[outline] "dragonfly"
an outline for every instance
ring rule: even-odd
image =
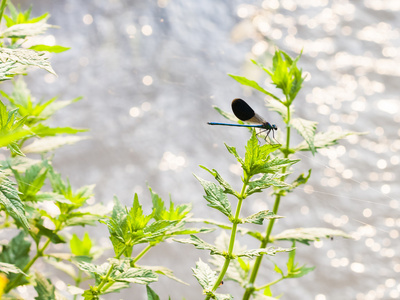
[[[274,139],[274,130],[277,130],[277,126],[268,122],[254,111],[245,101],[239,98],[237,98],[232,101],[231,107],[232,105],[232,110],[235,116],[242,121],[247,122],[254,123],[256,124],[236,124],[228,123],[208,122],[209,125],[218,125],[227,126],[244,127],[259,128],[264,130],[262,132],[266,131],[266,135],[265,140],[266,140],[271,132]]]

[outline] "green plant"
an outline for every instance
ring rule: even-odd
[[[9,149],[9,157],[0,163],[0,215],[2,231],[19,232],[7,244],[2,246],[0,254],[0,268],[7,276],[0,276],[0,295],[4,293],[3,298],[21,298],[14,288],[23,285],[33,285],[38,295],[37,299],[54,299],[60,296],[51,281],[38,272],[32,272],[32,266],[40,259],[64,272],[72,278],[74,284],[69,290],[75,299],[81,294],[86,299],[99,299],[100,295],[116,291],[128,287],[130,283],[148,284],[156,280],[159,273],[181,282],[169,269],[159,266],[144,267],[138,265],[138,261],[156,245],[174,236],[204,232],[209,230],[186,228],[186,221],[190,214],[191,204],[176,206],[171,199],[167,209],[162,199],[150,188],[154,208],[150,214],[144,214],[136,194],[131,208],[127,209],[115,198],[111,216],[107,217],[107,210],[100,204],[89,205],[88,201],[93,195],[94,184],[76,189],[53,168],[51,161],[55,150],[62,146],[75,143],[87,138],[83,136],[72,136],[87,130],[68,127],[50,127],[47,121],[59,110],[81,99],[60,101],[55,98],[37,101],[31,94],[22,78],[13,78],[19,74],[26,74],[29,66],[39,67],[55,74],[45,54],[47,52],[57,53],[69,49],[61,46],[33,45],[28,50],[21,46],[36,35],[44,33],[51,25],[47,24],[48,13],[36,18],[30,18],[31,9],[24,11],[17,9],[9,2],[2,0],[0,7],[0,19],[4,18],[6,27],[0,34],[0,54],[2,61],[0,68],[0,81],[13,79],[14,88],[10,94],[0,90],[1,97],[0,103],[0,146]],[[107,225],[115,254],[108,262],[98,265],[93,262],[104,250],[96,247],[87,232],[81,241],[76,234],[70,235],[66,234],[66,228],[99,225],[98,220]],[[71,253],[52,253],[51,245],[68,243],[70,247]],[[87,290],[80,288],[81,282],[94,278],[95,284]],[[133,246],[146,243],[146,247],[134,255]],[[3,14],[7,6],[10,15]],[[149,294],[153,293],[151,288],[147,287]],[[8,106],[3,103],[4,99],[8,100]],[[32,158],[39,155],[40,159]]]
[[[214,224],[231,232],[217,240],[216,245],[212,245],[192,235],[190,239],[182,240],[179,242],[193,244],[197,249],[209,250],[212,256],[211,263],[216,267],[218,272],[213,271],[211,267],[202,261],[198,262],[193,272],[206,295],[206,299],[232,299],[232,295],[215,293],[223,280],[232,280],[240,284],[244,291],[243,299],[248,299],[252,296],[258,299],[274,299],[272,293],[271,286],[285,279],[301,277],[313,270],[314,267],[300,266],[294,261],[297,247],[296,243],[302,243],[308,245],[312,241],[335,236],[350,237],[342,231],[325,228],[300,228],[288,230],[272,236],[275,220],[282,217],[277,215],[281,198],[294,191],[297,187],[306,183],[311,174],[311,170],[291,180],[289,176],[293,169],[293,165],[299,161],[289,158],[298,151],[311,151],[314,155],[317,149],[332,146],[339,140],[355,132],[334,132],[316,133],[316,122],[294,117],[294,102],[304,80],[301,69],[296,66],[301,55],[293,59],[283,51],[276,50],[272,63],[270,70],[254,61],[253,62],[265,72],[275,86],[283,95],[283,99],[267,90],[254,81],[242,76],[230,75],[233,79],[244,85],[249,86],[267,95],[271,99],[267,106],[281,116],[285,124],[285,138],[278,144],[267,144],[260,146],[253,128],[252,135],[246,146],[244,158],[240,156],[236,148],[226,145],[227,151],[234,156],[241,166],[243,173],[241,179],[243,184],[241,189],[237,191],[214,169],[202,168],[206,170],[214,177],[218,184],[204,180],[196,176],[202,185],[206,193],[205,198],[209,206],[222,212],[230,223],[221,223],[210,220],[202,220],[209,224]],[[278,252],[289,252],[286,270],[282,270],[275,262],[272,268],[277,275],[277,279],[271,282],[256,286],[255,282],[264,255],[274,255]],[[260,211],[246,218],[240,216],[242,205],[251,200],[247,198],[253,194],[261,192],[270,187],[274,202],[272,211]],[[259,249],[246,250],[236,242],[237,231],[248,235],[260,241]],[[262,225],[265,219],[269,223],[263,231],[254,231],[239,227],[240,224],[251,223]],[[305,139],[296,146],[291,146],[292,127]],[[238,121],[234,116],[216,107],[215,109],[224,117],[233,121]],[[275,246],[278,242],[284,240],[292,242],[291,248],[284,248]],[[232,212],[233,202],[228,200],[228,194],[236,199],[236,211]]]
[[[206,299],[232,299],[232,295],[216,293],[223,280],[234,280],[244,289],[243,299],[274,299],[271,287],[284,279],[301,277],[311,271],[312,267],[300,266],[295,261],[298,243],[308,244],[312,241],[335,236],[349,237],[344,232],[325,228],[299,228],[272,235],[275,221],[280,218],[278,211],[281,198],[307,182],[311,174],[311,170],[293,179],[289,177],[294,165],[300,161],[290,157],[298,151],[310,151],[314,154],[318,149],[334,145],[337,141],[354,132],[334,132],[316,133],[316,122],[294,117],[294,102],[305,78],[297,65],[300,56],[294,59],[282,51],[276,51],[270,70],[255,62],[270,77],[271,81],[283,94],[283,99],[246,77],[230,75],[234,79],[263,93],[272,98],[268,106],[282,117],[285,124],[285,136],[280,143],[260,145],[254,130],[245,147],[244,157],[232,146],[225,146],[243,168],[242,187],[237,191],[215,169],[203,168],[215,178],[217,184],[195,176],[204,188],[207,205],[223,214],[227,222],[191,218],[191,204],[176,205],[170,198],[169,206],[149,187],[152,205],[150,213],[145,213],[136,194],[131,207],[124,207],[115,196],[111,214],[100,204],[90,204],[94,185],[84,186],[76,189],[53,168],[51,160],[58,148],[87,138],[74,135],[87,130],[68,127],[51,127],[47,121],[59,110],[81,99],[60,101],[55,98],[37,101],[31,94],[24,81],[16,76],[28,74],[28,67],[38,67],[55,74],[45,53],[58,53],[69,49],[61,46],[34,45],[27,49],[22,47],[26,41],[52,27],[47,22],[49,14],[31,19],[31,10],[23,11],[14,7],[10,1],[2,0],[0,4],[0,20],[4,19],[6,28],[0,34],[0,81],[13,79],[13,90],[10,94],[0,90],[0,146],[8,150],[6,159],[0,162],[0,226],[3,231],[14,235],[2,248],[0,254],[0,269],[6,276],[0,276],[0,294],[5,299],[22,299],[15,288],[24,285],[33,285],[38,295],[35,299],[55,299],[61,296],[49,279],[31,269],[40,259],[69,275],[73,281],[68,290],[74,298],[99,299],[103,295],[129,287],[131,283],[146,285],[148,299],[160,299],[148,284],[158,280],[160,274],[182,283],[169,269],[161,266],[141,266],[139,261],[155,247],[170,238],[211,252],[210,262],[217,271],[199,259],[193,272],[204,291]],[[97,246],[86,232],[81,240],[76,234],[66,234],[67,229],[86,225],[107,228],[114,253],[104,263],[95,263],[105,250]],[[277,278],[271,282],[256,286],[255,281],[264,255],[274,255],[280,252],[288,253],[286,271],[273,262]],[[246,217],[241,216],[242,208],[253,194],[262,192],[269,188],[274,199],[273,211],[262,210]],[[201,222],[224,229],[213,245],[200,238],[199,233],[209,233],[212,229],[186,227],[193,222]],[[260,241],[259,248],[249,250],[239,244],[236,235],[240,232]],[[291,147],[292,128],[296,129],[305,141]],[[70,252],[52,252],[52,244],[68,244]],[[246,224],[262,225],[266,219],[267,227],[259,231],[246,229]],[[216,108],[224,117],[237,121],[232,115]],[[279,247],[279,241],[290,241],[290,247]],[[91,285],[81,286],[86,280],[91,280]],[[183,235],[190,235],[188,239],[176,239]],[[10,14],[4,13],[7,7]]]

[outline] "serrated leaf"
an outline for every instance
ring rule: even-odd
[[[3,63],[7,63],[11,62],[17,65],[22,66],[33,66],[41,68],[49,72],[54,75],[56,75],[49,62],[47,57],[44,56],[44,52],[38,52],[33,50],[20,48],[16,49],[4,48],[0,48],[0,61]]]
[[[138,284],[148,284],[152,282],[158,281],[158,277],[156,273],[155,273],[151,270],[140,268],[130,268],[124,271],[125,272],[119,273],[119,272],[114,275],[110,276],[110,279],[113,280],[121,282],[126,282]]]
[[[4,172],[0,171],[0,204],[2,204],[7,213],[13,217],[15,221],[22,225],[25,229],[29,230],[30,228],[28,221],[25,215],[25,210],[20,198],[18,192],[15,187],[13,182],[9,180]]]
[[[326,132],[320,132],[315,135],[314,140],[314,145],[315,149],[326,148],[333,145],[337,144],[339,139],[340,140],[351,135],[360,135],[367,134],[364,132],[357,132],[345,131],[341,132],[337,131],[330,131]],[[300,151],[308,151],[309,149],[309,145],[304,141],[299,144],[293,149],[295,152]]]
[[[301,185],[306,184],[311,175],[311,169],[309,169],[308,174],[309,175],[304,175],[304,173],[300,174],[290,185],[285,186],[276,188],[274,192],[275,195],[279,195],[284,196],[288,193],[291,192],[297,187]]]
[[[20,273],[26,275],[24,276],[28,276],[22,270],[15,265],[10,263],[0,262],[0,272],[2,272],[6,274],[13,273]]]
[[[55,288],[54,286],[49,279],[47,279],[39,273],[35,271],[35,280],[36,284],[34,287],[39,296],[35,297],[36,300],[57,300],[55,293]]]
[[[288,173],[278,173],[270,174],[272,173],[268,173],[263,175],[260,179],[252,181],[249,182],[248,187],[246,191],[246,195],[248,196],[254,193],[260,192],[264,189],[268,188],[272,186],[276,188],[285,188],[289,189],[291,186],[280,179],[280,178],[288,175]]]
[[[243,252],[239,253],[236,253],[236,256],[240,257],[244,257],[251,258],[257,257],[261,255],[268,255],[273,256],[278,252],[289,252],[293,250],[293,248],[289,248],[273,247],[266,247],[268,248],[257,249],[247,250]]]
[[[221,175],[214,169],[211,170],[205,167],[200,165],[200,167],[207,171],[212,175],[214,176],[214,177],[218,182],[224,189],[224,193],[233,194],[231,195],[236,195],[236,192],[230,185],[227,181],[223,179]]]
[[[244,160],[239,156],[235,147],[228,146],[226,143],[225,145],[228,151],[229,152],[234,155],[238,162],[243,166],[244,164]]]
[[[318,241],[323,238],[327,238],[328,239],[335,236],[346,238],[351,238],[351,236],[344,232],[340,230],[331,229],[327,228],[298,228],[286,230],[272,237],[273,240],[293,240],[309,245],[310,242],[314,241]]]
[[[276,96],[270,92],[261,87],[258,83],[252,80],[246,78],[246,77],[229,74],[228,74],[230,77],[234,79],[241,84],[244,85],[251,87],[273,98],[279,101],[280,101],[279,97]]]
[[[30,23],[18,24],[11,26],[0,32],[0,37],[5,38],[25,38],[28,36],[35,36],[40,35],[47,31],[50,28],[55,27],[46,23],[49,16],[48,17],[34,23]]]
[[[92,246],[92,242],[87,232],[86,231],[81,241],[76,234],[73,234],[69,244],[71,249],[71,251],[74,255],[81,256],[89,256]]]
[[[266,106],[271,110],[276,112],[280,115],[285,122],[286,124],[288,114],[287,116],[288,111],[287,108],[282,102],[278,101],[270,101]],[[294,107],[293,106],[289,106],[290,111],[290,115],[293,115],[294,111]]]
[[[297,130],[299,134],[303,137],[305,141],[309,146],[309,148],[313,155],[315,154],[316,150],[314,144],[314,140],[316,128],[318,123],[300,118],[295,118],[290,120],[290,125]]]
[[[217,276],[216,272],[211,269],[209,265],[205,263],[200,259],[199,260],[196,264],[196,268],[192,268],[195,277],[205,292],[211,291],[214,284],[218,277]]]
[[[25,233],[21,230],[20,233],[11,240],[7,245],[3,245],[2,253],[1,251],[0,256],[0,261],[4,263],[8,263],[14,265],[20,269],[23,270],[30,260],[29,254],[30,250],[31,242],[25,239]],[[22,285],[28,282],[23,276],[15,285],[16,286]],[[7,276],[9,280],[14,280],[17,275],[16,273],[12,273]]]
[[[281,216],[279,216],[270,211],[266,210],[263,210],[246,218],[242,219],[242,223],[251,223],[255,224],[262,225],[264,220],[266,219],[270,220],[271,219],[275,219],[284,218]]]
[[[189,284],[176,277],[173,273],[173,271],[165,267],[161,266],[143,266],[144,268],[149,269],[155,272],[155,273],[163,275],[180,283],[187,285],[189,285]]]
[[[190,244],[194,245],[197,249],[204,250],[209,250],[211,255],[224,255],[224,251],[220,249],[219,249],[215,246],[208,243],[202,240],[196,236],[194,235],[190,235],[190,239],[183,239],[179,240],[177,239],[173,239],[174,241],[185,244]]]
[[[45,137],[40,139],[36,139],[35,141],[28,145],[23,147],[22,150],[25,153],[43,153],[55,150],[56,149],[66,145],[71,145],[84,140],[88,139],[90,137],[80,136],[58,136],[54,137]]]
[[[201,178],[194,175],[199,182],[200,182],[203,187],[206,194],[207,195],[203,197],[207,200],[208,204],[207,205],[218,210],[229,218],[230,217],[232,216],[231,205],[223,189],[215,184],[211,182],[201,179]]]

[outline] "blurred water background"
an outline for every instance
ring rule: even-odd
[[[297,254],[298,263],[316,267],[315,271],[300,279],[283,281],[272,288],[275,295],[283,293],[282,299],[342,300],[399,299],[400,295],[400,210],[399,206],[400,118],[399,86],[400,66],[400,2],[395,0],[283,0],[254,1],[172,0],[144,1],[132,0],[60,1],[43,0],[33,2],[33,15],[38,16],[49,10],[51,17],[48,22],[61,27],[42,37],[45,43],[56,43],[73,49],[50,58],[58,78],[39,70],[32,71],[26,80],[34,96],[40,99],[49,99],[57,95],[62,101],[84,95],[85,99],[63,110],[54,121],[54,125],[89,128],[92,139],[57,151],[53,165],[77,187],[96,183],[95,201],[111,205],[114,194],[126,205],[131,205],[134,193],[138,193],[145,210],[149,211],[151,204],[146,182],[167,201],[169,195],[179,203],[193,202],[194,217],[209,216],[223,221],[223,217],[205,205],[202,188],[191,173],[212,180],[198,165],[218,169],[226,179],[240,187],[240,179],[235,173],[235,160],[228,155],[223,143],[243,149],[249,135],[248,131],[240,128],[210,127],[206,121],[224,121],[211,107],[216,105],[229,112],[232,98],[242,97],[270,122],[284,127],[277,114],[266,110],[263,94],[244,88],[229,77],[227,73],[246,76],[263,84],[266,77],[250,62],[251,58],[268,65],[276,46],[295,57],[303,50],[299,66],[308,74],[304,87],[296,99],[296,113],[299,117],[319,121],[318,131],[331,129],[369,132],[365,135],[351,138],[314,156],[304,152],[296,166],[297,172],[306,172],[312,167],[312,176],[307,185],[286,197],[281,204],[279,213],[288,217],[277,223],[274,233],[293,227],[325,227],[341,229],[354,235],[354,240],[336,239],[315,243],[309,247],[300,245]],[[200,287],[192,276],[191,270],[198,258],[207,259],[207,255],[191,246],[169,243],[155,248],[141,263],[151,265],[163,265],[173,269],[176,275],[191,285],[186,286],[163,277],[151,287],[166,299],[203,299]],[[245,205],[244,215],[266,208],[272,209],[272,198],[264,195],[254,195]],[[107,295],[103,299],[146,299],[144,286],[136,286],[120,293]],[[95,228],[86,228],[102,247],[111,247],[106,226],[100,224]],[[274,280],[278,276],[271,271],[273,265],[265,259],[259,278],[261,282]],[[218,291],[232,294],[240,300],[243,292],[232,282],[226,282]],[[56,287],[65,290],[64,277],[60,274],[51,278]],[[251,247],[259,246],[253,240],[243,239]],[[32,2],[20,1],[22,7],[27,8]],[[278,255],[275,259],[282,264],[286,258]]]

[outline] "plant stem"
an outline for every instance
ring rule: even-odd
[[[245,197],[245,193],[249,180],[249,179],[245,173],[245,175],[243,180],[243,184],[241,192],[239,196],[238,197],[238,203],[236,208],[234,220],[233,218],[232,222],[233,224],[230,239],[229,245],[228,252],[225,257],[225,261],[223,266],[217,279],[212,289],[212,292],[216,291],[223,279],[229,266],[232,257],[237,229],[239,221],[240,222],[239,218],[242,205]],[[210,299],[211,295],[207,295],[205,299],[206,300]]]
[[[43,254],[44,250],[48,247],[51,241],[52,240],[48,239],[40,250],[39,248],[36,254],[28,263],[23,269],[22,271],[26,274],[29,270],[31,266],[35,263],[37,259],[43,256]],[[4,293],[7,293],[18,285],[18,283],[25,274],[19,273],[14,279],[14,280],[9,283],[4,290]]]
[[[145,248],[133,259],[131,263],[134,264],[148,252],[153,246],[154,245],[150,244]]]
[[[250,276],[248,287],[246,289],[242,299],[245,300],[249,300],[250,297],[255,290],[254,284],[264,255],[261,255],[256,258],[251,275]],[[287,158],[289,154],[290,142],[290,121],[291,117],[290,112],[290,106],[287,106],[287,117],[285,121],[286,123],[286,144],[285,146],[286,150],[284,153],[284,158]],[[262,241],[260,247],[261,249],[267,247],[273,227],[275,223],[275,219],[270,219],[266,232],[265,238]],[[273,210],[274,214],[277,214],[279,208],[281,196],[276,194]],[[286,173],[286,167],[282,168],[282,173]],[[281,177],[282,182],[286,178]]]

